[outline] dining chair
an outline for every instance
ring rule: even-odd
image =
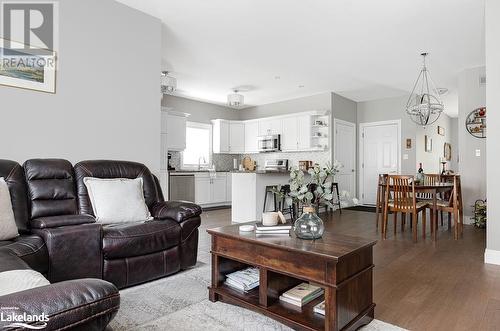
[[[394,218],[394,235],[397,231],[397,214],[402,212],[402,228],[403,230],[407,212],[412,215],[412,223],[413,241],[417,243],[417,238],[418,232],[417,228],[418,222],[418,215],[422,210],[422,224],[423,236],[425,237],[426,218],[425,209],[426,211],[427,202],[419,201],[417,202],[415,191],[414,176],[394,175],[388,175],[386,183],[384,209],[384,221],[382,227],[382,238],[386,239],[387,235],[388,219],[388,215],[389,211],[393,212]],[[392,200],[388,199],[392,196]]]
[[[384,212],[385,191],[385,187],[387,179],[388,174],[379,174],[378,177],[377,191],[376,202],[376,230],[378,233],[379,224],[379,222],[382,228],[383,221],[384,217],[383,210]]]
[[[448,199],[441,199],[437,200],[436,206],[436,210],[434,210],[434,205],[430,203],[426,206],[434,212],[441,212],[439,213],[447,212],[449,216],[448,228],[451,229],[450,215],[453,215],[454,229],[454,240],[458,239],[463,233],[463,216],[461,212],[461,192],[460,194],[461,189],[460,176],[455,174],[451,179],[453,183],[453,188],[450,193]],[[437,229],[437,224],[435,224],[435,229]]]

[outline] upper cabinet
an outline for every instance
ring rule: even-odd
[[[258,119],[243,121],[233,121],[218,119],[212,121],[213,125],[213,149],[214,153],[238,154],[247,153],[258,153],[258,136],[281,134],[281,150],[285,152],[314,151],[327,150],[329,143],[329,128],[328,121],[329,117],[328,112],[321,112],[311,111],[301,113]]]
[[[172,111],[162,111],[162,124],[161,126],[162,136],[165,136],[167,150],[172,151],[183,151],[186,147],[186,128],[187,118],[188,114]]]
[[[237,154],[245,152],[245,123],[238,121],[230,121],[217,119],[212,121],[213,127],[213,152],[218,153]]]
[[[248,121],[244,123],[245,127],[245,153],[257,153],[258,151],[258,146],[259,126],[259,122],[257,121]]]
[[[282,119],[280,118],[267,118],[258,121],[259,125],[259,135],[262,136],[269,135],[282,134],[283,132]]]
[[[281,146],[283,151],[287,152],[292,151],[306,151],[311,149],[312,131],[312,115],[299,115],[297,116],[292,116],[283,118],[283,124],[284,132],[282,136],[282,142]]]

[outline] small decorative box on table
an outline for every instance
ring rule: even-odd
[[[259,236],[252,232],[239,232],[239,224],[207,230],[212,237],[212,283],[209,289],[209,297],[212,302],[220,301],[236,305],[259,312],[295,329],[304,330],[354,330],[370,322],[374,317],[373,288],[373,247],[377,242],[361,238],[334,234],[331,224],[327,224],[325,233],[321,239],[311,241],[285,236]],[[280,295],[302,282],[310,282],[324,288],[324,294],[301,307],[297,307],[279,300]],[[246,292],[237,290],[224,283],[228,273],[254,266],[259,269],[260,286]],[[314,312],[314,307],[325,299],[325,316]]]

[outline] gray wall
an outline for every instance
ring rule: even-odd
[[[487,143],[488,154],[487,159],[487,174],[489,179],[487,188],[488,204],[487,248],[486,255],[486,261],[500,264],[500,187],[498,184],[500,176],[500,152],[498,154],[500,138],[500,61],[500,22],[500,2],[497,0],[486,0],[486,63],[487,85],[486,89],[487,97],[488,134]]]
[[[459,159],[460,152],[459,147],[459,141],[458,132],[459,128],[461,129],[462,127],[459,127],[459,123],[458,118],[450,118],[450,130],[451,132],[450,137],[450,141],[452,149],[452,159],[448,164],[448,169],[454,170],[456,172],[460,172]]]
[[[354,101],[346,98],[335,93],[332,93],[332,97],[331,100],[332,104],[331,109],[332,109],[333,117],[342,120],[347,121],[353,123],[357,123],[357,103]]]
[[[161,36],[161,22],[157,19],[113,1],[107,0],[59,1],[59,46],[56,94],[52,94],[0,86],[0,99],[2,103],[2,128],[0,132],[0,149],[4,158],[22,162],[27,159],[37,157],[51,157],[66,158],[73,162],[85,159],[103,158],[133,160],[145,163],[155,172],[160,169],[160,101],[159,84]]]
[[[192,100],[185,98],[168,95],[164,95],[162,99],[162,106],[167,107],[172,107],[176,111],[189,113],[188,121],[204,123],[209,123],[213,119],[219,119],[238,120],[240,117],[240,110],[234,110],[230,108],[209,103]]]
[[[472,214],[472,206],[476,199],[486,199],[486,139],[475,138],[468,133],[465,127],[465,121],[468,114],[476,108],[486,105],[486,86],[479,86],[479,77],[485,74],[485,67],[479,67],[465,70],[459,74],[459,107],[458,130],[460,156],[460,169],[463,199],[464,199],[464,214],[467,222]],[[476,150],[480,150],[481,156],[475,157]],[[488,133],[495,132],[490,126]]]
[[[427,173],[441,173],[442,169],[442,165],[440,163],[440,158],[444,158],[444,143],[451,143],[452,128],[451,123],[451,118],[445,114],[442,114],[438,120],[433,124],[424,128],[419,125],[416,129],[416,157],[417,163],[422,163],[424,171]],[[426,152],[425,150],[425,136],[432,140],[432,152]],[[439,125],[445,129],[445,135],[443,136],[438,134],[437,129]]]
[[[357,106],[357,122],[362,123],[392,120],[401,120],[401,133],[402,137],[401,146],[401,155],[408,154],[408,160],[401,160],[401,171],[405,174],[414,174],[416,171],[416,131],[417,127],[405,113],[405,108],[408,97],[403,95],[403,97],[389,98],[363,102],[359,102]],[[406,138],[412,138],[412,148],[408,150],[406,148]]]

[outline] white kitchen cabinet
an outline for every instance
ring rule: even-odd
[[[282,151],[306,151],[311,149],[312,133],[312,120],[310,115],[299,115],[297,116],[293,116],[287,117],[283,119],[283,127],[286,128],[283,132],[281,139],[281,143]]]
[[[233,121],[229,123],[229,153],[245,153],[245,124],[241,122],[233,122]]]
[[[281,137],[281,147],[282,151],[294,151],[298,150],[299,130],[299,125],[297,117],[288,117],[283,119],[283,126],[285,129]]]
[[[232,200],[232,173],[227,173],[226,176],[226,200],[227,202],[231,202]]]
[[[212,121],[213,127],[213,152],[221,154],[225,153],[229,154],[234,153],[244,153],[245,149],[245,126],[243,122],[235,121],[230,121],[217,119]]]
[[[282,123],[282,119],[280,118],[269,118],[267,119],[263,119],[259,121],[259,135],[262,136],[267,135],[282,134],[283,130]]]
[[[306,150],[311,149],[312,133],[312,117],[309,115],[301,115],[297,117],[298,128],[297,132],[298,132],[297,138],[298,144],[298,150]]]
[[[167,149],[170,151],[183,151],[186,147],[186,127],[187,119],[185,114],[181,114],[173,113],[169,112],[167,116],[166,130],[167,138]]]
[[[195,203],[204,206],[211,206],[224,205],[228,202],[227,195],[227,173],[223,172],[217,172],[214,178],[207,172],[202,172],[200,173],[195,173]]]
[[[221,203],[226,201],[226,192],[227,188],[226,183],[226,174],[221,175],[217,174],[216,178],[212,178],[212,188],[211,186],[212,192],[211,203]]]
[[[258,151],[258,146],[259,126],[259,122],[257,121],[248,121],[250,122],[245,122],[245,138],[244,136],[245,144],[245,153],[257,153]]]
[[[230,147],[229,138],[229,121],[217,119],[212,121],[213,127],[213,153],[229,153],[229,145]]]
[[[195,175],[195,203],[201,205],[207,204],[211,203],[212,199],[211,194],[212,196],[212,187],[211,180],[209,176],[199,176]]]

